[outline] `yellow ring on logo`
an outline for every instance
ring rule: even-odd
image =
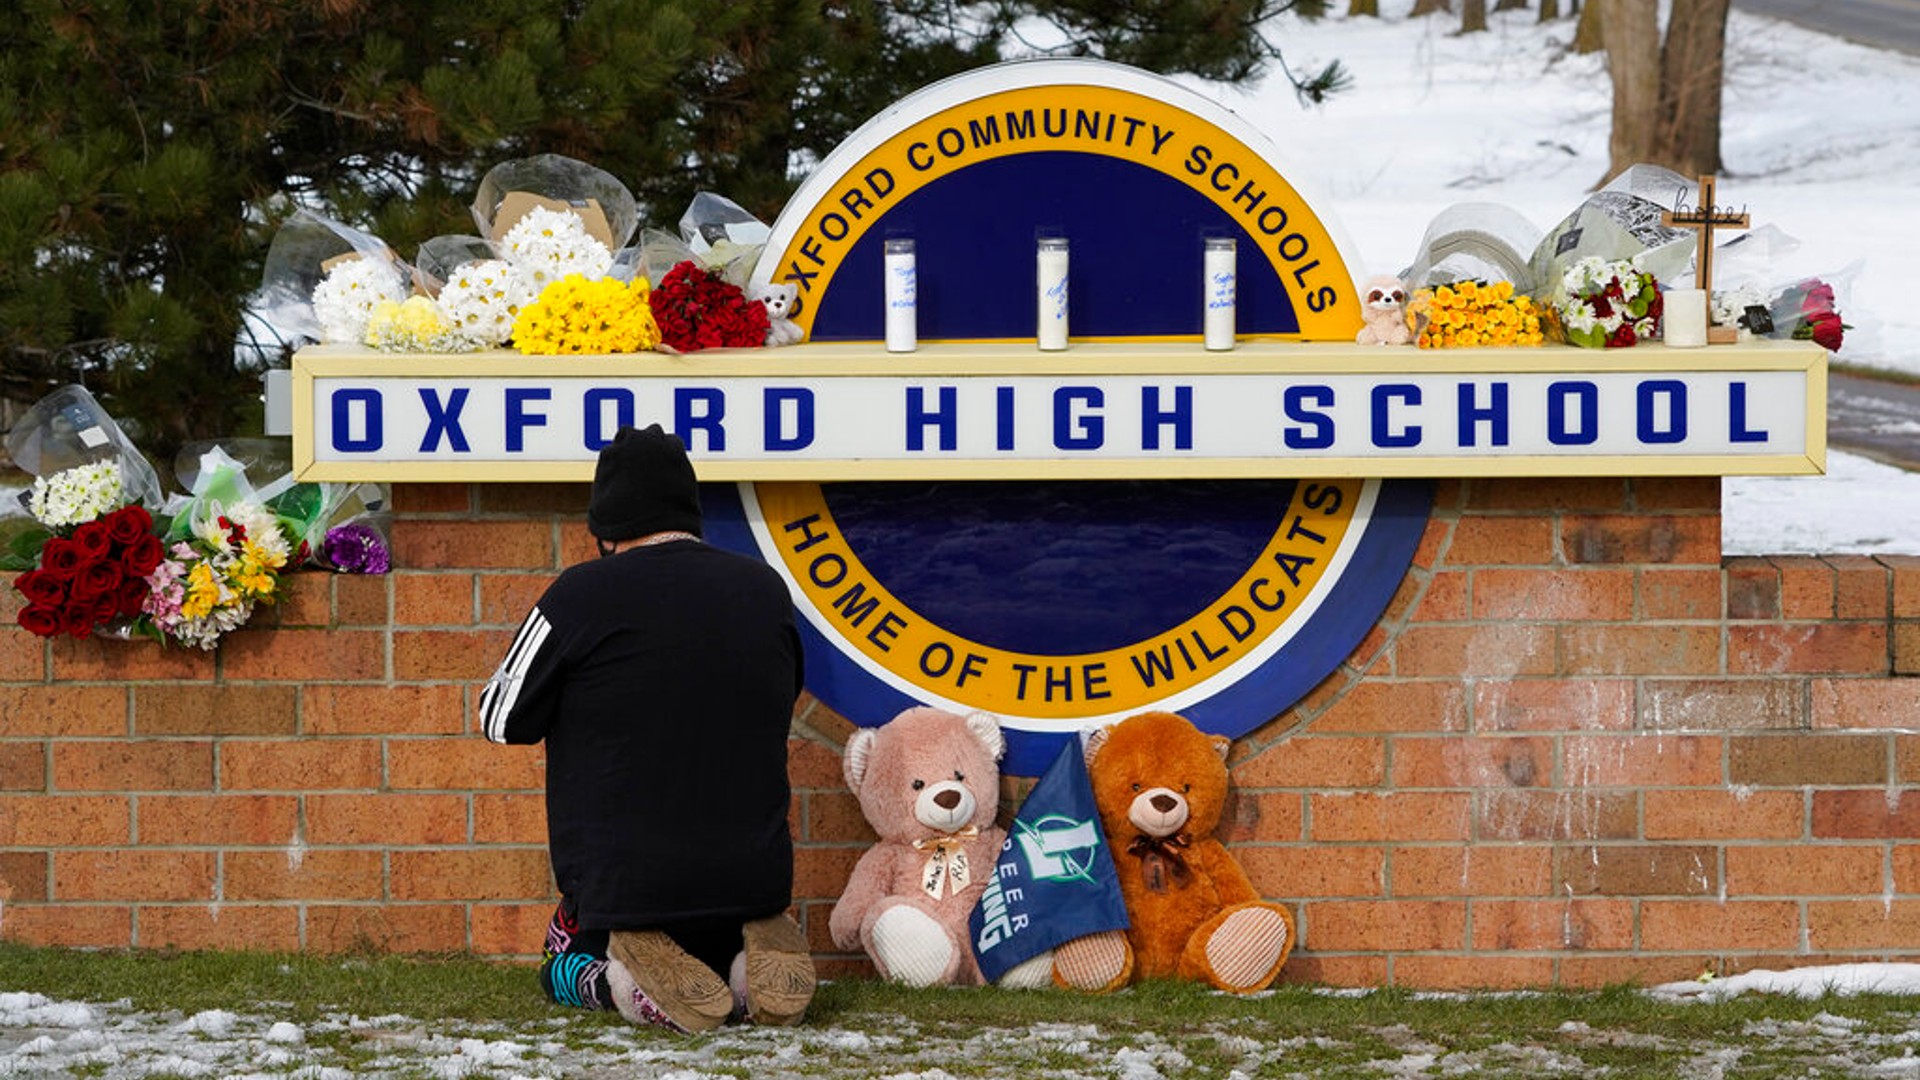
[[[1336,242],[1312,208],[1261,154],[1224,129],[1175,105],[1127,90],[1094,85],[1049,85],[996,92],[951,106],[894,134],[843,172],[838,182],[811,206],[770,273],[773,280],[799,283],[810,300],[792,319],[808,330],[842,259],[900,200],[938,179],[984,161],[1025,153],[1075,151],[1130,161],[1175,179],[1206,197],[1244,227],[1288,292],[1300,332],[1275,337],[1349,341],[1360,324],[1359,298]]]
[[[1247,659],[1285,625],[1321,581],[1352,524],[1365,480],[1337,479],[1298,483],[1284,514],[1256,560],[1230,589],[1188,619],[1141,642],[1097,653],[1050,655],[1000,650],[948,632],[901,601],[866,568],[836,524],[818,483],[759,483],[753,489],[766,530],[791,581],[805,598],[811,620],[839,646],[850,646],[895,679],[949,701],[1001,715],[1065,720],[1145,708],[1194,688]]]

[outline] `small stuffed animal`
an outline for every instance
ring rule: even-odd
[[[1404,284],[1396,277],[1378,276],[1369,280],[1363,298],[1363,327],[1355,338],[1358,344],[1405,345],[1412,341],[1412,334],[1405,317],[1406,291]]]
[[[769,348],[799,343],[805,334],[790,317],[798,312],[800,305],[797,286],[790,283],[768,283],[753,287],[752,299],[765,304],[769,318],[769,327],[765,344]]]
[[[1149,711],[1095,732],[1085,749],[1094,796],[1114,857],[1131,929],[1091,935],[1064,944],[1053,952],[1056,984],[1101,993],[1141,979],[1178,977],[1238,994],[1265,989],[1277,975],[1294,945],[1294,923],[1287,909],[1260,898],[1237,861],[1214,836],[1229,785],[1224,759],[1230,743],[1225,737],[1205,735],[1182,716]]]
[[[879,728],[858,730],[848,741],[843,760],[844,776],[880,840],[861,857],[828,921],[832,939],[840,949],[863,948],[883,977],[913,986],[976,985],[983,981],[968,937],[968,920],[992,874],[1006,834],[995,822],[999,793],[998,760],[1005,748],[998,721],[983,712],[964,717],[931,707],[910,708]],[[998,985],[1029,988],[1047,985],[1051,977],[1051,955],[1042,954],[1005,973]]]

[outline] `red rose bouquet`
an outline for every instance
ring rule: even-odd
[[[664,345],[683,353],[718,347],[763,347],[770,324],[765,304],[748,300],[741,289],[690,260],[675,264],[647,297]]]
[[[39,636],[50,637],[63,633],[79,638],[89,637],[99,627],[140,616],[149,591],[148,577],[161,563],[164,553],[148,510],[136,505],[123,507],[75,527],[70,536],[51,535],[40,548],[38,566],[15,577],[13,587],[28,600],[17,616],[18,625]]]
[[[1788,287],[1772,300],[1769,306],[1769,313],[1777,330],[1796,340],[1813,340],[1832,353],[1841,349],[1845,330],[1852,328],[1843,322],[1837,310],[1835,291],[1832,285],[1817,278],[1809,278]]]

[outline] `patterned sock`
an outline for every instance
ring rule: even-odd
[[[570,904],[564,899],[557,907],[546,934],[543,962],[539,970],[540,985],[550,1000],[558,1004],[595,1009],[614,1009],[613,996],[607,980],[607,934],[603,931],[582,931]]]

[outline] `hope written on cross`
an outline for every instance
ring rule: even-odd
[[[1736,213],[1714,205],[1715,179],[1712,175],[1701,175],[1698,180],[1698,192],[1695,206],[1686,208],[1684,188],[1677,194],[1674,208],[1662,213],[1662,223],[1670,227],[1691,228],[1697,232],[1695,287],[1703,291],[1711,306],[1712,288],[1713,231],[1716,227],[1745,229],[1750,226],[1749,215],[1744,211]],[[1708,328],[1708,344],[1732,344],[1738,340],[1738,327],[1713,325]]]

